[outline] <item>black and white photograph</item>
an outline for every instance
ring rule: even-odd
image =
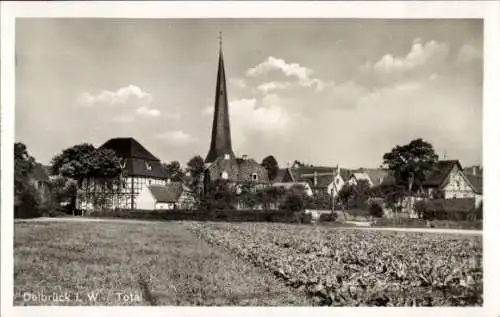
[[[102,306],[401,307],[483,307],[486,301],[483,232],[483,178],[489,170],[484,163],[485,20],[481,18],[356,18],[160,17],[34,17],[15,18],[13,57],[13,140],[5,137],[4,101],[2,97],[2,156],[12,157],[10,172],[2,161],[2,202],[8,186],[12,197],[10,206],[12,238],[12,298],[8,300],[13,306]]]

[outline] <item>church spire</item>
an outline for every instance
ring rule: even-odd
[[[228,106],[226,81],[222,48],[222,36],[219,31],[219,57],[216,88],[214,111],[211,141],[209,151],[205,160],[206,163],[211,163],[219,157],[228,155],[232,158],[234,158],[234,153],[232,149],[230,129]]]

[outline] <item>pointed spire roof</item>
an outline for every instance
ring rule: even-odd
[[[206,163],[213,163],[218,157],[225,156],[227,153],[231,158],[235,157],[232,148],[231,140],[229,116],[227,92],[225,73],[222,46],[222,39],[219,33],[219,57],[217,77],[216,85],[215,100],[211,142],[208,154],[205,160]]]

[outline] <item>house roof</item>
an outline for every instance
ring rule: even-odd
[[[482,176],[472,175],[467,175],[466,173],[465,177],[468,179],[476,193],[481,194],[483,193],[483,180]]]
[[[372,182],[372,181],[369,175],[363,172],[355,172],[351,175],[358,181],[365,180],[370,183]]]
[[[449,175],[452,169],[458,164],[459,169],[463,169],[462,168],[458,160],[443,160],[438,162],[434,171],[433,172],[429,172],[427,177],[423,185],[427,187],[433,187],[440,186],[446,179]]]
[[[34,180],[44,182],[49,181],[49,175],[47,171],[42,164],[38,163],[36,163],[31,174]]]
[[[464,174],[468,174],[476,176],[482,176],[483,171],[483,167],[478,165],[474,166],[464,167],[463,170]]]
[[[185,185],[179,182],[174,182],[164,185],[152,185],[148,186],[149,190],[156,201],[156,202],[169,203],[174,203],[178,201],[181,196],[184,192],[188,192],[190,190]]]
[[[129,137],[127,138],[114,138],[109,140],[103,144],[100,148],[110,149],[114,150],[117,156],[121,158],[132,158],[143,159],[149,161],[159,161],[159,159],[152,154],[134,138]]]
[[[253,159],[249,158],[244,159],[240,158],[234,158],[230,156],[228,159],[223,156],[219,156],[207,169],[211,179],[219,179],[223,171],[227,172],[228,180],[233,182],[244,181],[250,181],[250,175],[253,173],[257,173],[259,176],[259,183],[268,183],[268,177],[267,170],[258,163]]]
[[[454,198],[452,199],[437,199],[429,200],[427,204],[427,208],[432,211],[439,212],[467,212],[471,211],[475,209],[475,198]]]
[[[287,189],[289,189],[295,186],[303,186],[306,188],[310,187],[308,182],[281,182],[277,183],[273,183],[272,186],[277,187],[283,187]]]
[[[304,166],[302,167],[291,168],[290,170],[293,176],[296,181],[301,179],[305,177],[306,178],[310,178],[315,172],[318,176],[329,175],[337,172],[337,167],[313,166]],[[340,167],[340,175],[344,181],[350,177],[351,171]]]
[[[379,168],[380,169],[364,168],[359,170],[368,176],[374,186],[382,184],[385,178],[389,175],[389,171],[388,170]]]
[[[149,177],[163,179],[167,179],[168,177],[166,172],[162,166],[160,160],[152,154],[137,141],[133,138],[115,138],[107,141],[99,148],[104,149],[110,149],[115,151],[116,155],[122,159],[121,164],[128,177],[129,176]]]

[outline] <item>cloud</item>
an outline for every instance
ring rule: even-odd
[[[297,79],[296,84],[303,87],[313,87],[318,91],[323,90],[327,84],[320,79],[311,77],[313,71],[309,68],[300,65],[296,63],[288,63],[284,60],[270,56],[266,60],[254,67],[247,70],[246,75],[250,77],[255,77],[265,75],[275,70],[281,71],[286,77],[293,77]],[[275,82],[262,83],[258,88],[260,91],[267,92],[273,90],[290,88],[289,87],[293,84],[288,82]]]
[[[417,70],[426,66],[432,66],[443,61],[448,57],[449,51],[449,44],[445,43],[439,43],[435,41],[430,41],[423,44],[421,43],[420,39],[415,39],[409,53],[405,56],[394,56],[391,54],[386,54],[377,62],[373,66],[374,72],[380,75],[386,75],[406,73]],[[370,63],[368,62],[361,68],[366,70]]]
[[[230,114],[232,126],[247,130],[256,130],[265,132],[282,131],[287,128],[290,118],[285,109],[278,104],[279,97],[274,95],[264,98],[262,102],[266,106],[258,106],[257,100],[255,98],[249,99],[237,99],[230,101]]]
[[[112,119],[113,122],[124,123],[130,123],[134,121],[136,119],[132,116],[128,115],[121,115]]]
[[[150,108],[149,108],[145,106],[142,106],[136,109],[136,114],[143,117],[157,117],[160,115],[160,111],[158,109]]]
[[[133,105],[141,104],[142,105],[147,105],[151,104],[153,100],[153,96],[149,93],[137,86],[133,85],[128,85],[130,86],[122,87],[115,91],[104,90],[97,94],[93,95],[87,92],[82,93],[78,98],[79,103],[80,105],[90,107],[98,105],[116,106]]]
[[[175,130],[177,131],[170,131],[162,133],[156,135],[156,138],[165,140],[169,142],[169,143],[173,145],[180,146],[189,144],[193,143],[197,141],[197,138],[185,132],[180,130]]]
[[[230,78],[229,81],[230,84],[237,88],[244,89],[242,88],[246,88],[246,83],[244,79],[240,78]]]
[[[278,82],[274,81],[272,82],[266,82],[261,84],[256,88],[259,90],[265,93],[275,90],[279,90],[286,89],[292,85],[291,83],[287,82]]]
[[[465,63],[476,60],[479,60],[483,58],[481,51],[476,47],[470,44],[464,44],[459,50],[457,54],[457,58],[456,59],[457,63]]]

